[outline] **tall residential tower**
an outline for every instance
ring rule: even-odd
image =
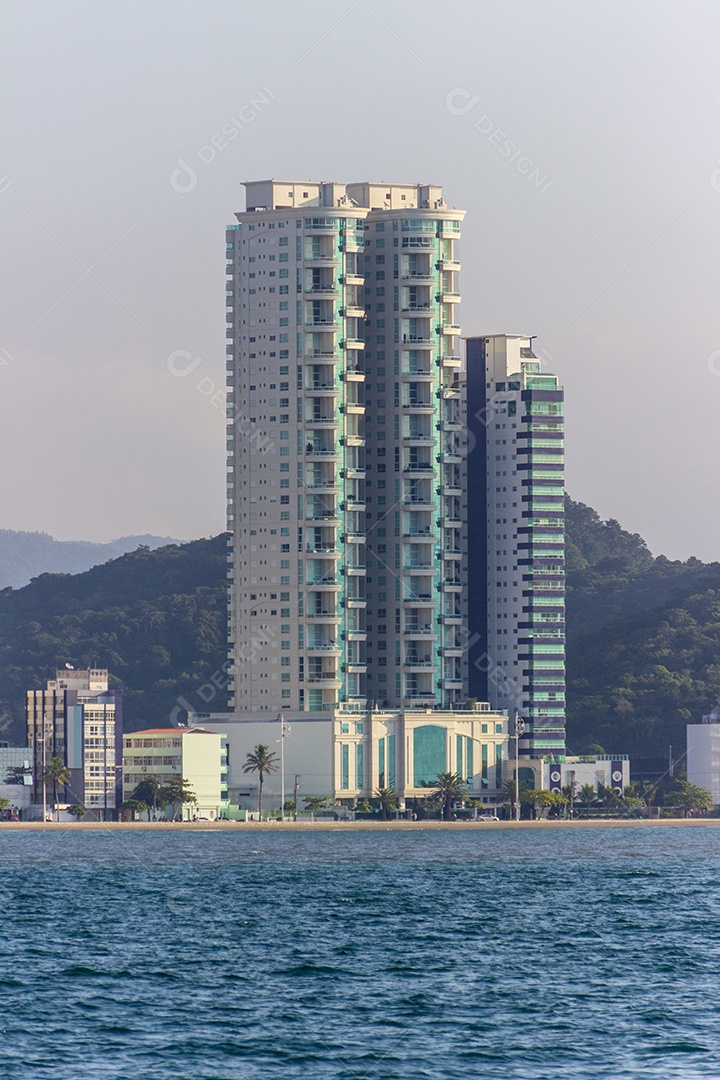
[[[227,231],[228,405],[228,528],[231,535],[230,574],[231,709],[275,713],[280,707],[302,712],[379,706],[398,709],[464,703],[468,692],[461,626],[466,619],[465,481],[459,382],[457,244],[463,212],[446,207],[440,188],[421,185],[315,183],[276,180],[246,183],[247,209]]]
[[[527,757],[565,753],[565,611],[563,390],[554,374],[543,374],[530,337],[515,334],[468,339],[466,344],[468,425],[476,446],[468,462],[471,476],[468,512],[468,545],[479,565],[470,582],[470,629],[478,631],[470,656],[470,692],[524,719],[526,727],[519,747]]]

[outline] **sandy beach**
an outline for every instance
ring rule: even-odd
[[[142,831],[226,831],[255,833],[270,831],[335,831],[442,830],[552,830],[677,827],[720,827],[720,818],[694,818],[642,819],[628,818],[624,819],[594,819],[483,822],[466,821],[458,822],[424,821],[365,821],[351,822],[347,821],[253,822],[246,823],[229,821],[208,822],[136,822],[132,823],[112,822],[0,822],[0,833],[11,831]]]

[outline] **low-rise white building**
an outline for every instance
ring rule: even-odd
[[[182,778],[188,783],[197,799],[197,804],[184,804],[182,818],[205,817],[212,819],[223,816],[227,809],[227,758],[224,744],[224,732],[192,728],[159,728],[140,731],[125,735],[123,739],[123,801],[130,799],[135,788],[150,776],[156,776],[164,784],[175,778]]]
[[[630,763],[628,755],[609,755],[605,756],[565,756],[560,762],[549,759],[541,759],[537,766],[537,775],[540,780],[535,786],[547,790],[559,792],[565,786],[575,783],[578,789],[586,785],[592,785],[597,792],[602,788],[612,788],[615,794],[622,795],[625,788],[630,782]],[[520,771],[521,782],[523,778],[523,761]]]
[[[702,724],[689,724],[686,729],[687,749],[687,775],[689,781],[708,790],[715,805],[720,805],[720,706],[716,706],[709,715],[703,716]]]
[[[283,718],[251,714],[215,714],[192,718],[206,729],[227,733],[229,801],[247,810],[257,811],[258,774],[243,772],[247,757],[260,743],[276,754],[275,770],[263,780],[263,810],[278,810],[281,803],[281,757],[284,757],[284,799],[291,800],[297,783],[300,810],[306,797],[321,796],[351,807],[358,799],[371,799],[379,788],[393,788],[402,808],[408,800],[425,798],[440,772],[457,772],[468,785],[468,796],[491,804],[497,801],[503,781],[510,775],[507,713],[491,711],[488,705],[478,705],[475,710],[457,711],[434,709],[350,711],[341,709],[318,713],[285,714]],[[285,732],[281,750],[281,729]]]

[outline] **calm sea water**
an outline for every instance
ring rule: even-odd
[[[2,928],[0,942],[0,1078],[9,1080],[435,1080],[474,1077],[531,1080],[720,1077],[720,829],[679,828],[514,832],[509,831],[332,833],[171,832],[0,833]]]

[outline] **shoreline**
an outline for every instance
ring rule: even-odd
[[[486,831],[490,830],[575,829],[647,827],[720,827],[720,818],[657,818],[647,819],[625,818],[621,819],[590,819],[482,822],[468,821],[447,822],[435,821],[347,821],[253,822],[213,821],[195,822],[0,822],[0,833],[13,831],[80,832],[109,830],[130,832],[167,831],[177,832],[208,831],[246,833],[309,831],[324,831],[339,832],[358,831],[477,830]]]

